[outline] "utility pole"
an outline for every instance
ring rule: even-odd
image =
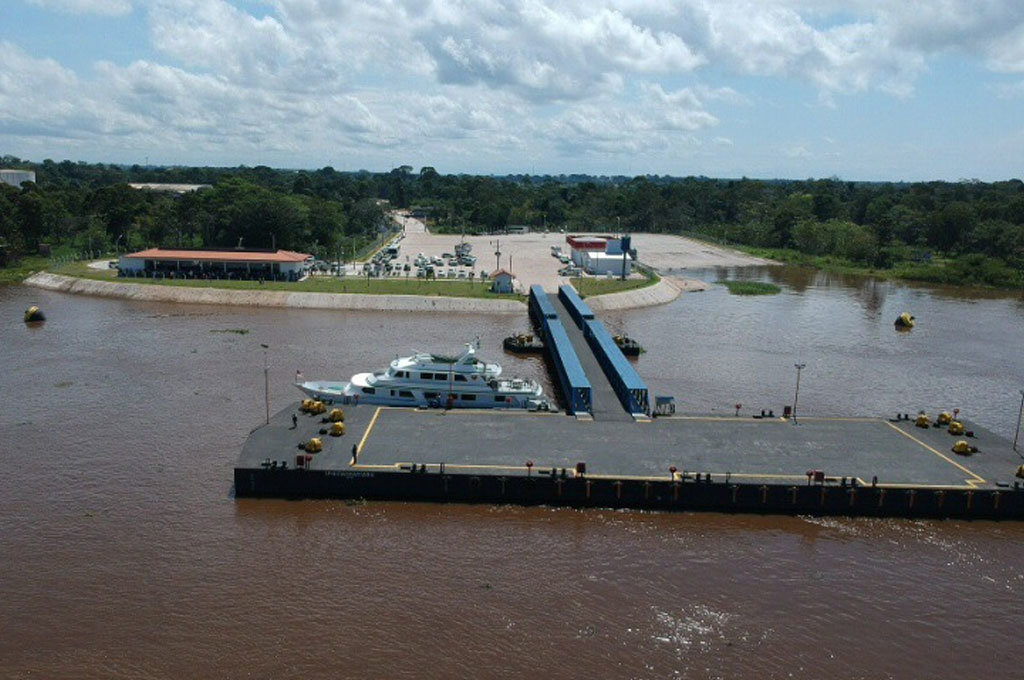
[[[500,247],[500,238],[491,243],[495,246],[496,264],[496,270],[500,269],[500,258],[501,254]]]
[[[797,407],[799,391],[801,371],[806,367],[806,363],[796,363],[794,365],[797,370],[797,376],[792,417],[793,424],[797,424]]]
[[[269,390],[269,370],[267,349],[269,349],[269,345],[260,343],[263,349],[264,367],[265,389],[266,424],[269,424],[270,409]]]

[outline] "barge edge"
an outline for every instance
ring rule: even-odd
[[[680,511],[796,515],[825,515],[935,519],[1024,519],[1024,492],[1019,483],[1003,489],[900,485],[749,483],[724,479],[665,479],[601,476],[563,476],[540,473],[500,475],[448,473],[433,465],[419,467],[415,465],[393,471],[369,470],[311,470],[284,467],[234,468],[235,498],[328,499],[350,499],[388,501],[499,504],[583,508],[629,509],[670,512]]]

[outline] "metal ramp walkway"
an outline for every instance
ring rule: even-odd
[[[591,386],[591,412],[595,420],[610,421],[633,422],[632,416],[624,410],[615,392],[583,334],[583,332],[573,319],[568,310],[556,294],[549,294],[548,298],[555,310],[577,355],[581,365]]]

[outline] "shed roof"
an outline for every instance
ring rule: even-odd
[[[604,250],[607,246],[609,239],[600,237],[586,236],[567,236],[566,241],[572,249],[581,250]]]
[[[127,255],[123,257],[141,259],[170,261],[259,262],[267,262],[290,263],[302,262],[312,256],[307,254],[284,250],[268,251],[240,250],[236,249],[224,250],[205,250],[152,248]]]

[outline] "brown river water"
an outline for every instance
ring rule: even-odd
[[[258,344],[269,343],[271,399],[277,409],[300,396],[289,383],[299,368],[308,378],[382,369],[396,353],[449,349],[480,335],[484,357],[500,360],[508,373],[547,379],[540,360],[500,355],[500,338],[527,325],[525,318],[182,306],[78,297],[8,285],[0,293],[0,678],[520,678],[843,678],[1024,677],[1024,524],[681,514],[480,506],[233,499],[232,468],[246,434],[263,420],[263,356]],[[800,413],[860,415],[959,407],[966,417],[1012,439],[1024,380],[1024,302],[1018,297],[989,297],[781,269],[701,274],[775,280],[784,293],[759,299],[730,296],[720,285],[660,307],[603,315],[610,328],[636,336],[649,350],[635,364],[655,394],[675,394],[681,411],[731,412],[733,404],[778,410],[792,401],[796,362],[806,362],[800,389]],[[22,325],[21,312],[35,302],[49,315],[41,328]],[[904,309],[918,316],[917,329],[895,334],[891,321]]]

